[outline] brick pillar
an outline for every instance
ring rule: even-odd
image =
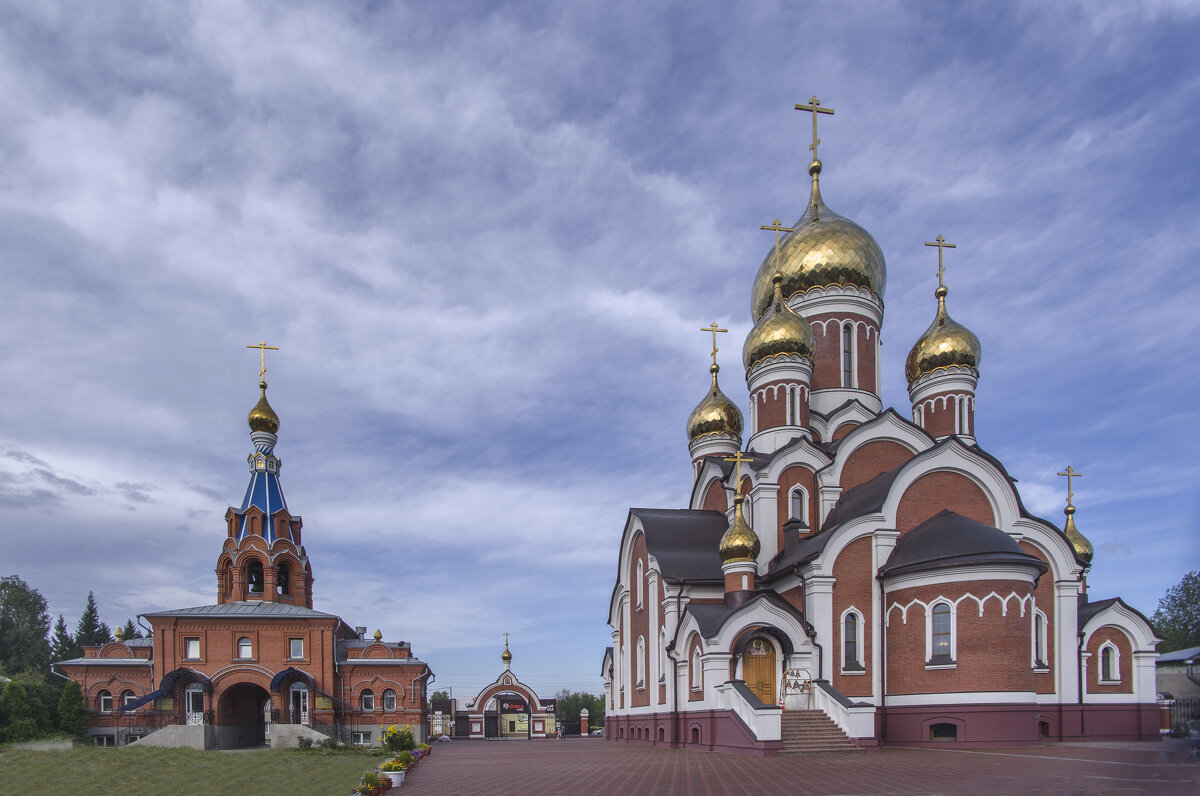
[[[589,735],[589,711],[584,707],[580,712],[580,720],[581,736],[586,737]]]

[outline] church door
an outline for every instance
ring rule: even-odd
[[[772,705],[776,703],[776,655],[774,647],[769,641],[760,637],[751,640],[744,651],[742,660],[743,678],[747,685],[764,704]]]

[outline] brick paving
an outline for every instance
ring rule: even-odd
[[[1200,767],[1186,741],[1096,744],[1051,744],[1013,749],[945,750],[889,748],[870,754],[822,753],[764,758],[670,749],[609,742],[599,738],[579,738],[560,741],[458,741],[436,745],[431,757],[410,773],[399,792],[404,796],[507,794],[572,796],[576,794],[837,794],[1149,794],[1200,794]]]

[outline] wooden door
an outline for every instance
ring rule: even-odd
[[[776,656],[774,646],[764,638],[755,638],[748,643],[743,655],[743,679],[763,704],[773,705],[777,703],[776,688]]]

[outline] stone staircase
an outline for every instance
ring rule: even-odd
[[[781,739],[782,743],[781,754],[797,754],[819,752],[862,752],[863,748],[856,745],[822,710],[785,710],[782,715]]]

